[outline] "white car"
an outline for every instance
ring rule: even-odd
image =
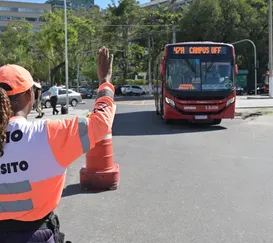
[[[144,95],[145,93],[145,92],[141,87],[134,85],[126,85],[122,87],[121,90],[122,94],[125,95]]]
[[[70,89],[68,89],[69,103],[72,107],[78,106],[77,105],[77,104],[82,102],[82,98],[81,94],[77,92]],[[66,105],[66,89],[62,87],[58,87],[59,91],[57,105],[62,105],[62,106]],[[42,94],[42,105],[46,108],[50,108],[51,106],[50,98],[48,94],[48,91],[47,91]]]

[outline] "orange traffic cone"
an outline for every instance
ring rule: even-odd
[[[118,188],[119,182],[119,176],[120,168],[118,164],[114,164],[113,157],[112,134],[108,134],[101,142],[97,143],[95,147],[89,151],[86,155],[86,166],[80,170],[80,181],[81,189],[85,191],[104,190],[114,190]]]

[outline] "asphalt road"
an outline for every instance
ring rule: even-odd
[[[221,126],[207,127],[188,127],[177,124],[170,126],[164,125],[159,117],[154,113],[154,106],[148,102],[144,102],[118,104],[113,130],[113,138],[115,161],[121,165],[121,179],[119,188],[115,191],[87,194],[79,192],[79,170],[85,162],[84,156],[75,162],[68,170],[66,185],[61,202],[57,210],[62,223],[61,229],[73,243],[179,243],[258,243],[273,242],[273,159],[272,150],[273,116],[266,116],[244,120],[238,119],[223,122]],[[90,101],[85,105],[81,105],[82,110],[90,106]]]

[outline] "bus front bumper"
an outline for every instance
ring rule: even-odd
[[[193,102],[193,104],[189,103],[187,104],[183,104],[176,102],[166,96],[164,104],[164,119],[177,120],[204,120],[227,119],[233,119],[235,115],[235,97],[229,97],[223,101],[223,100],[218,103],[214,100],[214,104],[198,104],[197,105],[198,101]]]

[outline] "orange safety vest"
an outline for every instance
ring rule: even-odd
[[[36,122],[30,122],[22,117],[11,117],[7,131],[7,141],[4,148],[4,152],[0,158],[0,221],[10,219],[25,221],[33,221],[38,220],[44,217],[56,208],[60,200],[65,181],[66,168],[79,157],[94,147],[95,143],[101,141],[111,130],[116,109],[116,106],[113,100],[114,90],[113,84],[105,83],[99,87],[99,88],[94,110],[89,117],[78,118],[62,120],[40,120]]]

